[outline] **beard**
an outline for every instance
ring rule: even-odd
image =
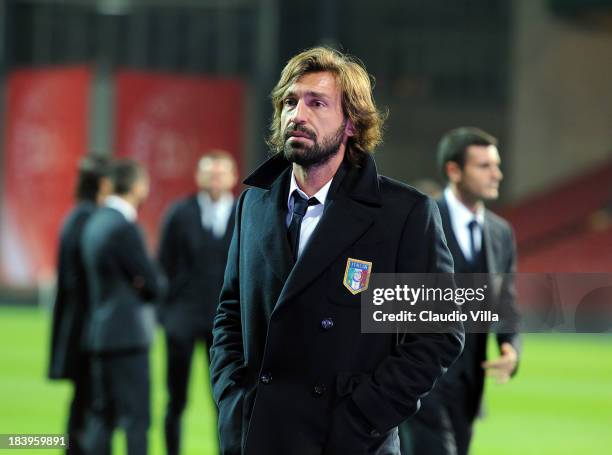
[[[316,134],[306,127],[299,125],[289,128],[285,132],[284,155],[289,162],[294,163],[305,169],[323,165],[339,152],[339,148],[343,141],[346,123],[346,119],[336,132],[330,136],[325,138],[318,143]],[[308,135],[308,138],[313,141],[313,146],[307,146],[301,142],[289,143],[290,133],[294,131],[299,131]]]

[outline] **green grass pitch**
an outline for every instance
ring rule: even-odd
[[[524,336],[524,353],[519,373],[509,385],[498,385],[491,381],[487,385],[485,417],[477,423],[472,454],[477,455],[515,455],[612,454],[612,335],[557,335],[541,334]],[[68,383],[46,380],[49,329],[49,315],[47,311],[29,308],[0,307],[0,434],[19,433],[62,433],[64,426],[67,407],[71,392]],[[193,365],[189,404],[184,421],[184,454],[211,455],[216,453],[214,410],[210,397],[204,352],[200,345]],[[152,398],[153,423],[150,434],[150,454],[164,455],[162,428],[165,400],[164,373],[165,364],[163,339],[159,333],[152,354],[153,387]],[[0,450],[0,455],[35,453],[61,453],[57,450],[23,450]],[[115,440],[116,453],[125,453],[123,441],[120,435]]]

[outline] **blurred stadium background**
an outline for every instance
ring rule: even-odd
[[[439,180],[434,157],[437,140],[448,128],[474,124],[499,137],[505,176],[498,209],[516,228],[521,272],[612,272],[612,0],[313,0],[309,2],[270,0],[4,0],[0,2],[0,363],[0,433],[49,433],[63,431],[69,386],[45,380],[50,307],[53,298],[57,237],[62,218],[71,207],[77,160],[87,152],[135,157],[147,166],[152,176],[152,194],[141,215],[151,249],[155,251],[160,215],[171,201],[192,190],[193,165],[202,151],[221,146],[237,157],[244,175],[266,156],[265,139],[270,112],[268,94],[286,60],[300,50],[320,43],[334,46],[359,56],[376,79],[377,104],[390,110],[385,141],[375,155],[381,172],[403,181]],[[604,454],[612,451],[612,337],[605,335],[533,335],[525,337],[524,358],[518,378],[504,387],[489,383],[486,414],[476,430],[474,454]],[[213,454],[216,443],[203,354],[200,350],[186,426],[186,453]],[[151,439],[154,454],[162,454],[161,421],[164,403],[162,342],[152,351],[154,371],[154,422]]]

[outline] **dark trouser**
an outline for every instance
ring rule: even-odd
[[[197,339],[196,337],[178,337],[166,332],[167,356],[167,376],[168,402],[165,420],[165,432],[166,446],[168,455],[178,455],[180,451],[181,427],[181,420],[187,401],[188,385],[193,353]],[[212,332],[206,332],[202,337],[208,353],[212,344]]]
[[[416,415],[400,425],[399,430],[402,455],[467,455],[472,436],[473,417],[469,416],[467,411],[468,407],[457,397],[450,399],[445,399],[433,393],[423,400],[421,409]]]
[[[87,441],[88,453],[92,455],[109,455],[111,450],[112,433],[117,426],[125,431],[128,455],[146,455],[148,448],[147,434],[150,423],[150,386],[148,349],[118,353],[110,353],[93,356],[92,365],[93,394],[92,405],[92,414],[88,422],[87,431]]]
[[[82,455],[86,453],[85,449],[83,445],[85,433],[86,418],[90,410],[91,390],[90,360],[88,355],[83,354],[79,356],[79,365],[76,377],[73,378],[73,396],[69,411],[69,416],[67,426],[67,433],[69,441],[69,445],[66,451],[67,455]]]

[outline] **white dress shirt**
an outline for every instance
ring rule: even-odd
[[[211,199],[208,193],[204,192],[199,192],[197,198],[201,211],[201,220],[203,228],[210,230],[216,238],[220,238],[224,236],[227,228],[227,225],[233,209],[234,197],[230,192],[222,194],[215,202]]]
[[[318,192],[313,195],[320,203],[316,205],[308,206],[306,213],[303,218],[300,229],[300,235],[297,258],[299,257],[304,249],[321,218],[323,213],[327,195],[331,185],[332,179],[330,179]],[[292,196],[294,190],[297,190],[300,196],[307,200],[310,198],[298,187],[295,176],[292,172],[287,204],[288,208],[288,214],[286,220],[287,229],[291,222],[294,202]]]
[[[474,247],[476,251],[480,251],[482,243],[482,236],[484,221],[484,207],[481,205],[475,214],[471,211],[461,202],[457,198],[448,186],[443,193],[448,207],[451,224],[453,231],[465,258],[469,261],[473,261],[470,240],[470,229],[469,225],[471,221],[476,220],[480,228],[474,230]]]
[[[131,222],[135,222],[137,218],[137,212],[135,208],[128,202],[124,199],[119,196],[115,195],[109,195],[105,200],[105,205],[118,211],[125,217],[127,221]]]

